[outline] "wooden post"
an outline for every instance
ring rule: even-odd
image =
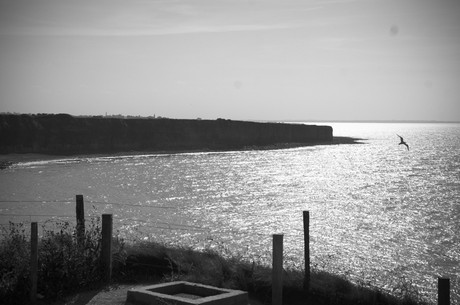
[[[101,256],[104,280],[107,282],[111,282],[112,266],[112,255],[111,251],[112,245],[112,231],[113,229],[112,214],[102,214],[102,243]]]
[[[76,219],[77,223],[76,227],[77,233],[77,240],[80,244],[84,239],[85,233],[85,225],[84,206],[83,195],[76,195]]]
[[[450,305],[450,280],[449,278],[445,278],[439,277],[438,280],[438,305]]]
[[[30,300],[31,304],[36,304],[37,300],[37,291],[38,269],[38,229],[37,222],[32,222],[31,225],[31,259],[30,263],[31,273],[31,283]]]
[[[282,280],[283,272],[283,234],[273,234],[273,255],[272,278],[272,305],[282,305],[282,292],[283,278]]]
[[[310,287],[310,249],[309,228],[309,211],[303,211],[303,215],[304,235],[304,253],[305,267],[305,271],[303,287],[305,291],[308,291]]]

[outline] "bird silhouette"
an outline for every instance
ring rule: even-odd
[[[397,135],[400,139],[400,141],[399,145],[403,144],[404,145],[408,148],[406,149],[409,150],[409,146],[404,140],[402,136],[401,138],[401,136],[397,134]]]

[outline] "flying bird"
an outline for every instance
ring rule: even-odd
[[[404,145],[408,148],[406,149],[409,150],[409,145],[404,141],[403,137],[399,136],[401,135],[396,135],[400,138],[400,142],[399,145],[403,144]]]

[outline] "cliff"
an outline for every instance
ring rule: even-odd
[[[139,118],[129,119],[94,117],[74,117],[66,114],[46,115],[19,115],[1,114],[0,119],[0,154],[15,153],[72,154],[91,153],[109,153],[135,151],[147,151],[218,150],[239,149],[247,147],[266,146],[288,143],[304,144],[327,143],[333,142],[332,127],[311,125],[275,123],[261,123],[220,119],[214,120],[150,119]]]

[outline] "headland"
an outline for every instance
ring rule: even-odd
[[[150,152],[211,151],[249,149],[254,148],[277,148],[321,144],[332,144],[334,139],[332,127],[314,125],[242,121],[229,120],[225,119],[209,120],[168,119],[164,118],[117,118],[97,116],[89,117],[77,117],[66,114],[44,114],[30,115],[0,114],[0,154],[40,154],[63,155],[88,154],[107,154],[133,152]]]

